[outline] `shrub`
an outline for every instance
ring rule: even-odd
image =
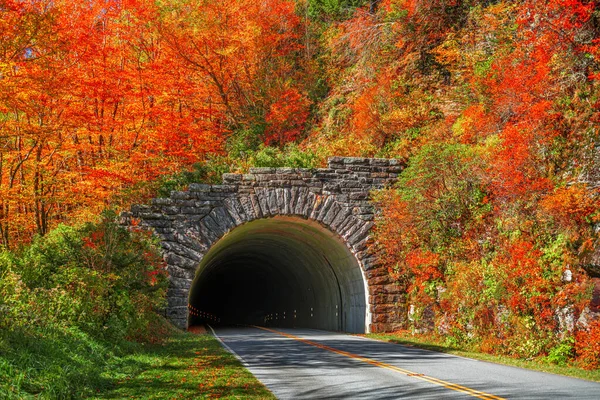
[[[115,212],[104,212],[99,223],[89,223],[79,228],[60,226],[45,237],[39,237],[30,245],[17,254],[5,252],[0,256],[0,308],[3,312],[0,316],[0,326],[10,328],[41,325],[76,326],[94,335],[108,335],[122,337],[137,335],[139,331],[145,329],[157,309],[162,308],[166,287],[166,274],[159,251],[148,233],[141,231],[129,231],[117,225]]]
[[[161,333],[166,336],[167,322],[155,312],[163,307],[167,282],[165,270],[158,248],[147,231],[127,230],[117,224],[115,212],[104,212],[98,223],[89,223],[79,227],[60,226],[45,237],[39,237],[29,246],[16,253],[0,252],[0,398],[21,398],[34,396],[41,399],[74,398],[90,395],[107,383],[103,376],[109,368],[113,368],[124,351],[135,346],[131,341],[154,341]]]
[[[575,351],[577,360],[584,369],[595,369],[600,368],[600,320],[596,320],[591,323],[587,329],[579,330],[575,335]]]
[[[575,341],[573,337],[568,337],[561,342],[550,350],[546,359],[548,362],[556,364],[560,366],[565,366],[572,357],[574,350],[574,343]]]

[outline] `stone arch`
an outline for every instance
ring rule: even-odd
[[[189,295],[197,270],[210,250],[231,232],[254,221],[278,218],[293,218],[317,224],[338,237],[356,261],[366,284],[365,299],[366,328],[375,331],[394,329],[405,315],[398,306],[401,295],[367,245],[376,210],[369,200],[370,192],[395,181],[402,168],[397,160],[335,157],[329,160],[328,168],[312,170],[287,168],[251,168],[249,174],[224,174],[222,185],[191,184],[186,191],[172,192],[169,198],[154,199],[151,205],[133,207],[126,217],[139,219],[141,224],[151,228],[159,235],[170,277],[170,284],[166,314],[177,326],[187,327],[189,314],[188,305]]]

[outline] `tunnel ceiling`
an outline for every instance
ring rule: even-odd
[[[317,223],[299,218],[289,217],[276,217],[254,221],[236,228],[216,243],[206,255],[200,265],[190,293],[190,306],[220,317],[222,322],[267,325],[308,327],[353,332],[364,332],[366,311],[365,283],[357,260],[339,237]]]

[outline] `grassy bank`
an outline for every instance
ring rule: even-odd
[[[14,333],[10,335],[4,334],[0,340],[0,399],[77,399],[81,398],[114,399],[132,398],[141,399],[185,399],[218,398],[269,399],[274,398],[267,389],[230,354],[224,350],[213,336],[206,334],[194,334],[175,331],[161,343],[144,345],[136,343],[124,342],[117,344],[100,341],[75,329],[61,330],[44,330],[35,335]]]
[[[236,399],[271,399],[275,398],[251,373],[244,368],[236,358],[225,350],[212,335],[206,334],[179,333],[169,338],[164,344],[148,346],[142,351],[138,351],[121,359],[121,368],[111,371],[109,375],[113,387],[92,397],[98,399],[118,399],[125,398],[148,399],[192,399],[213,398]]]
[[[536,358],[527,360],[495,355],[474,351],[470,349],[462,348],[446,345],[441,338],[426,336],[413,336],[409,331],[399,331],[401,332],[369,334],[365,336],[370,338],[435,351],[506,365],[562,375],[599,382],[600,382],[600,369],[592,370],[587,370],[573,366],[563,366],[550,363],[543,357]]]

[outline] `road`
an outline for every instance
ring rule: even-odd
[[[587,381],[496,364],[343,334],[307,329],[286,329],[268,330],[250,327],[220,327],[215,329],[217,336],[240,357],[250,371],[280,399],[458,399],[471,398],[494,399],[600,399],[600,384]]]

